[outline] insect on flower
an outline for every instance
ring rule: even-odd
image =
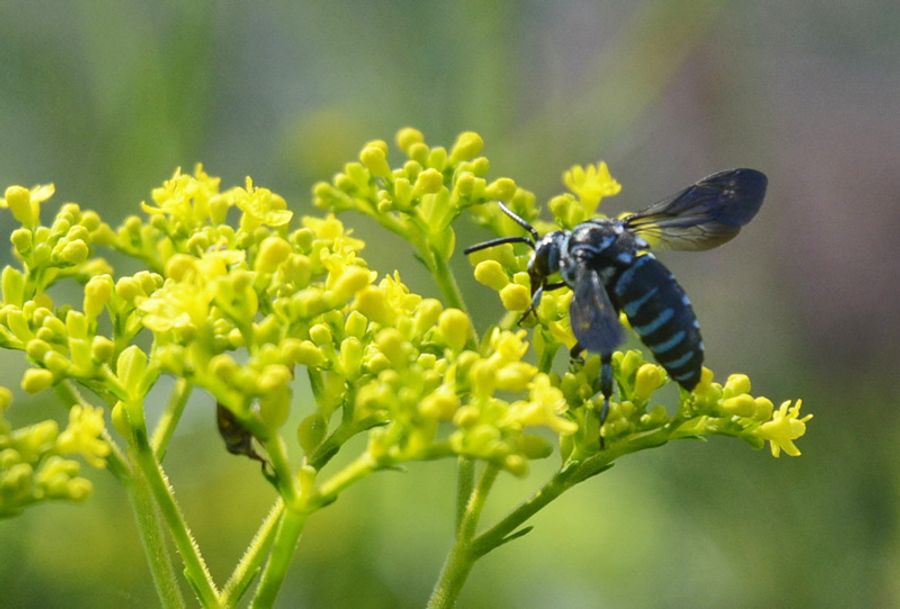
[[[754,169],[739,168],[716,173],[701,180],[673,196],[623,218],[597,218],[580,223],[571,230],[554,231],[542,236],[527,222],[498,200],[501,210],[530,233],[532,237],[518,236],[496,238],[467,248],[465,254],[507,243],[525,243],[535,251],[528,267],[531,285],[531,304],[525,315],[535,311],[543,292],[569,286],[575,293],[569,309],[571,326],[578,343],[570,351],[574,359],[584,350],[599,353],[602,362],[600,389],[604,399],[600,417],[602,423],[607,416],[612,389],[611,355],[625,337],[617,315],[623,311],[634,329],[659,363],[680,386],[690,392],[700,380],[704,349],[698,322],[689,299],[672,274],[649,250],[650,246],[696,251],[714,248],[732,239],[758,212],[766,191],[767,177]],[[563,281],[550,283],[549,278],[557,272]]]

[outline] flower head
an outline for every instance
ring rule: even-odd
[[[603,198],[618,194],[621,190],[621,185],[611,175],[605,162],[600,162],[595,165],[579,166],[574,166],[563,174],[563,181],[567,188],[578,196],[585,210],[587,217],[592,217]]]
[[[793,441],[803,436],[806,431],[806,423],[814,416],[810,413],[800,418],[800,411],[802,404],[802,400],[797,400],[792,407],[790,401],[783,402],[777,411],[773,412],[772,419],[761,424],[754,432],[757,437],[769,442],[772,455],[777,458],[782,451],[791,456],[798,456],[802,454]]]

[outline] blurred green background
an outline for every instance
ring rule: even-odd
[[[460,606],[535,608],[900,607],[900,420],[900,313],[900,4],[891,0],[726,3],[713,1],[557,2],[137,2],[2,2],[0,9],[0,184],[56,182],[58,202],[76,200],[116,224],[176,168],[201,161],[228,186],[248,176],[284,195],[297,212],[309,212],[311,183],[328,178],[370,138],[389,138],[407,124],[424,130],[429,143],[450,145],[457,132],[474,129],[484,136],[493,176],[509,175],[544,199],[562,190],[560,174],[572,164],[606,160],[625,189],[607,207],[616,213],[650,203],[713,171],[741,165],[764,169],[771,181],[763,211],[735,242],[709,253],[663,255],[690,294],[704,328],[709,365],[718,372],[745,371],[755,380],[754,391],[780,400],[799,396],[816,416],[800,445],[804,457],[774,459],[734,441],[680,443],[638,455],[570,493],[535,518],[536,531],[479,562],[464,591]],[[423,606],[451,540],[454,466],[441,461],[367,479],[311,520],[278,605],[282,607],[397,608]],[[0,605],[7,607],[152,607],[157,605],[126,497],[110,476],[94,471],[96,495],[84,506],[46,505],[0,523]],[[168,471],[215,576],[222,582],[274,498],[253,463],[226,455],[214,428],[211,402],[197,395],[167,457]],[[405,248],[356,216],[344,220],[373,243],[365,255],[383,273],[398,268],[417,290],[437,293]],[[547,477],[554,463],[539,463],[528,480],[503,479],[485,514],[490,522]],[[455,264],[483,328],[500,308],[469,276],[468,263],[459,256]],[[44,397],[17,396],[17,422],[64,414]],[[20,353],[3,353],[0,383],[15,387],[24,367]],[[472,243],[485,235],[470,229],[458,241]],[[0,230],[7,235],[12,219],[4,213]]]

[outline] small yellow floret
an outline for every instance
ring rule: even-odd
[[[531,303],[531,297],[529,289],[524,286],[516,284],[509,284],[500,290],[500,297],[504,307],[510,311],[524,311],[528,309]]]

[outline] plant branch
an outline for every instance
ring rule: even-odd
[[[225,609],[230,609],[235,607],[252,582],[253,578],[259,573],[263,560],[270,549],[285,510],[285,506],[283,500],[279,498],[274,505],[256,533],[242,558],[224,587],[220,598],[221,606]]]
[[[191,394],[193,387],[186,379],[182,378],[177,381],[161,418],[152,436],[151,444],[155,458],[161,463],[164,458],[168,445],[175,428],[181,417],[187,402]]]

